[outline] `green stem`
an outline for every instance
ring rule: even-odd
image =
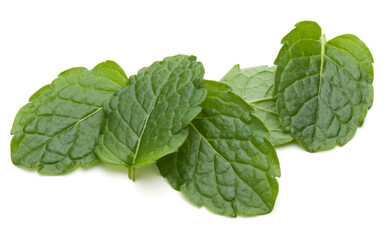
[[[129,168],[129,178],[133,181],[135,181],[135,166],[134,168],[133,166]]]

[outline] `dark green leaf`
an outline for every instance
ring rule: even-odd
[[[80,165],[84,167],[98,160],[93,151],[100,130],[100,126],[104,116],[102,109],[104,102],[112,96],[116,89],[127,84],[127,78],[122,69],[115,62],[108,61],[98,65],[90,71],[84,68],[73,68],[63,72],[50,85],[46,85],[31,96],[29,103],[21,108],[15,118],[11,132],[13,136],[11,144],[11,156],[14,164],[30,169],[37,169],[39,173],[50,175],[63,174]]]
[[[253,114],[253,109],[242,99],[231,91],[230,87],[222,83],[211,81],[204,81],[202,86],[208,88],[208,95],[202,105],[203,109],[201,113],[189,126],[190,133],[187,139],[178,152],[164,157],[158,163],[161,174],[167,178],[173,188],[180,191],[190,200],[198,206],[205,206],[212,211],[219,214],[230,216],[242,215],[247,216],[266,214],[272,210],[278,193],[278,184],[276,177],[280,176],[279,162],[272,144],[267,139],[268,133],[263,124]]]
[[[276,108],[276,101],[273,95],[275,70],[275,66],[271,67],[265,66],[260,66],[242,69],[241,70],[239,65],[235,65],[220,81],[227,84],[232,87],[233,91],[254,107],[256,116],[262,121],[270,133],[271,135],[271,143],[274,145],[281,145],[289,142],[293,139],[290,133],[283,128],[279,119]]]
[[[354,136],[357,127],[361,126],[367,113],[373,102],[373,88],[372,84],[373,78],[373,58],[367,46],[357,37],[349,34],[339,36],[327,42],[319,26],[314,22],[305,21],[296,24],[296,28],[282,39],[283,45],[275,62],[277,66],[275,81],[275,95],[277,99],[277,107],[281,122],[306,149],[311,152],[331,148],[337,145],[344,145]]]
[[[200,105],[206,95],[206,90],[200,87],[204,73],[204,68],[200,62],[196,62],[196,58],[192,56],[179,55],[166,58],[162,61],[153,63],[150,67],[141,69],[138,74],[130,77],[128,85],[118,90],[105,107],[107,117],[104,122],[101,134],[95,151],[101,160],[110,163],[123,165],[130,168],[130,176],[134,179],[134,167],[155,163],[159,158],[176,151],[184,142],[188,134],[187,126],[190,122],[201,110]]]

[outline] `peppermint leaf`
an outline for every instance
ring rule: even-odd
[[[329,41],[325,41],[325,36],[321,34],[321,30],[318,24],[314,22],[305,21],[297,24],[295,28],[281,40],[283,45],[275,62],[277,66],[275,81],[275,95],[277,99],[277,109],[283,126],[292,133],[295,139],[303,145],[306,150],[312,152],[332,148],[337,145],[343,146],[353,137],[358,127],[362,125],[368,110],[373,102],[373,88],[372,84],[373,78],[373,58],[367,46],[356,36],[349,34],[338,36]]]
[[[141,69],[137,74],[129,78],[128,85],[118,90],[107,104],[105,109],[107,117],[105,121],[95,150],[100,159],[108,163],[124,165],[130,169],[130,176],[133,180],[135,167],[151,164],[167,154],[177,151],[187,137],[188,133],[187,127],[190,122],[201,110],[200,105],[206,95],[206,90],[200,86],[204,73],[204,69],[201,63],[196,61],[196,57],[192,56],[177,55],[154,63],[149,67]]]
[[[127,84],[127,78],[123,71],[115,62],[108,61],[98,65],[90,71],[84,68],[72,68],[61,73],[50,85],[46,85],[31,96],[30,102],[21,108],[15,118],[11,133],[13,137],[11,143],[11,157],[14,164],[29,169],[36,169],[40,174],[53,175],[62,174],[70,171],[80,165],[84,167],[93,163],[98,159],[93,151],[104,115],[102,110],[104,102],[112,96],[116,89]]]
[[[202,105],[203,109],[200,115],[193,120],[189,127],[190,134],[178,152],[165,157],[157,163],[161,174],[167,178],[173,188],[182,192],[190,201],[199,206],[203,205],[215,213],[234,217],[238,215],[251,216],[269,213],[273,208],[278,192],[278,184],[276,177],[280,176],[279,162],[272,144],[267,139],[268,133],[263,124],[253,114],[253,109],[242,99],[231,91],[230,87],[222,83],[211,81],[204,81],[202,86],[208,88],[208,95]]]
[[[240,67],[237,63],[220,81],[232,87],[233,91],[254,107],[256,116],[262,121],[270,133],[271,135],[271,143],[275,146],[284,144],[289,142],[293,139],[290,133],[283,128],[279,119],[276,108],[276,101],[273,95],[275,71],[276,67],[260,66],[242,69]]]

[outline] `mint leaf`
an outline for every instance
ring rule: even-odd
[[[204,81],[202,85],[208,89],[208,95],[202,105],[203,109],[199,116],[195,118],[189,126],[190,133],[187,139],[178,152],[166,156],[157,163],[160,173],[167,178],[173,188],[180,191],[197,206],[204,206],[216,213],[233,217],[237,215],[251,216],[265,214],[272,210],[278,193],[278,184],[276,177],[280,176],[279,162],[272,144],[267,139],[268,133],[263,124],[253,114],[253,109],[242,99],[232,92],[231,88],[225,84],[213,81]]]
[[[104,115],[102,110],[104,102],[112,96],[116,89],[127,83],[127,78],[123,71],[115,62],[107,61],[98,65],[90,71],[84,68],[74,68],[64,71],[50,85],[46,85],[31,96],[30,102],[21,108],[15,118],[11,133],[13,137],[11,143],[11,158],[15,165],[31,169],[37,169],[40,174],[53,175],[66,173],[78,166],[87,166],[98,160],[93,151]]]
[[[295,28],[281,40],[283,45],[275,62],[277,66],[275,81],[275,95],[277,99],[277,109],[282,123],[292,134],[297,141],[303,145],[305,149],[311,152],[332,148],[337,145],[343,146],[353,137],[358,127],[362,125],[368,110],[373,102],[373,88],[372,84],[373,78],[373,58],[367,46],[356,36],[349,34],[339,36],[329,41],[325,41],[325,36],[321,34],[321,27],[315,22],[304,21],[297,24]]]
[[[200,87],[204,73],[203,65],[196,61],[196,57],[192,56],[177,55],[154,63],[149,67],[141,69],[137,74],[129,78],[128,85],[118,90],[107,104],[105,110],[107,117],[104,122],[97,146],[95,150],[100,159],[108,163],[124,165],[130,169],[130,177],[134,179],[134,168],[154,163],[160,158],[170,153],[177,151],[187,137],[188,133],[187,127],[190,122],[201,110],[200,105],[206,95],[206,90]]]
[[[240,67],[237,63],[220,81],[232,87],[233,91],[254,107],[256,116],[262,121],[269,131],[271,135],[271,143],[274,145],[281,145],[289,142],[293,139],[290,133],[283,128],[279,119],[276,108],[276,100],[273,96],[274,82],[275,71],[276,67],[260,66],[242,69]]]

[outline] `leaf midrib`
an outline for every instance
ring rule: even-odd
[[[313,138],[315,138],[317,129],[317,124],[319,117],[319,106],[321,99],[321,95],[322,81],[324,76],[323,75],[325,56],[325,47],[326,41],[324,33],[320,38],[321,48],[320,61],[321,61],[320,65],[319,76],[319,85],[317,95],[316,115],[314,126],[315,126],[315,128],[313,132]]]

